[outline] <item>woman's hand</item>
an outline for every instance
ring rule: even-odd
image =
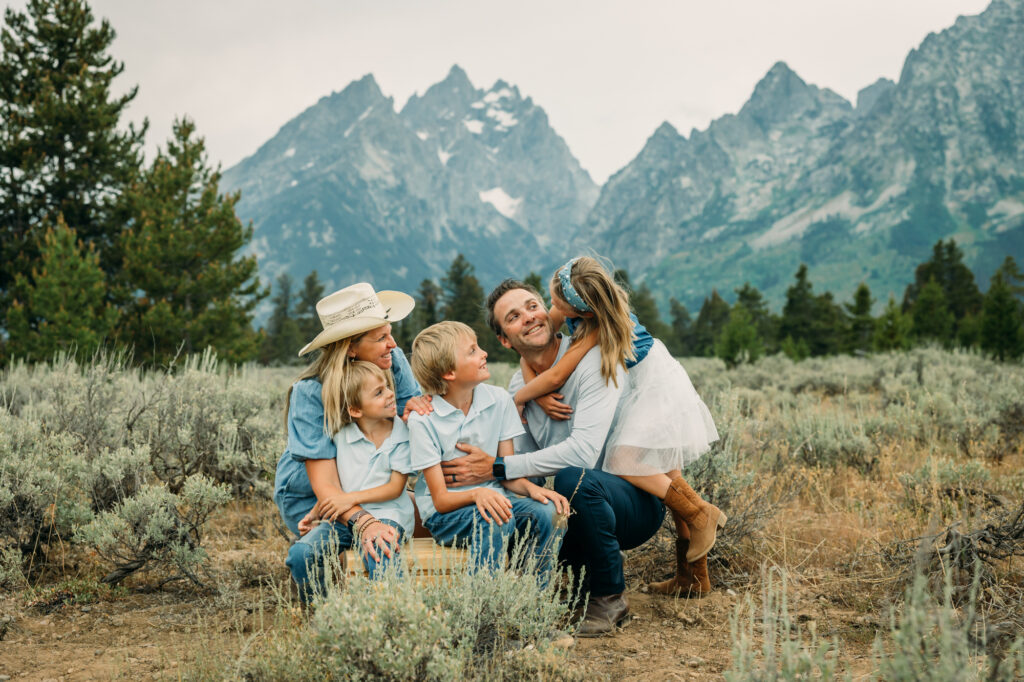
[[[564,398],[563,394],[553,392],[537,398],[535,401],[547,415],[550,419],[561,421],[567,420],[571,417],[573,410],[571,406],[560,401]]]
[[[556,510],[559,514],[569,515],[569,502],[564,496],[557,492],[534,484],[529,491],[529,497],[534,500],[542,503],[547,504],[549,500],[554,503]]]
[[[354,494],[342,492],[329,495],[319,502],[320,518],[332,521],[336,520],[343,514],[359,503]]]
[[[473,489],[473,498],[478,510],[485,520],[489,522],[496,522],[499,526],[510,520],[512,511],[512,502],[502,493],[494,488],[481,488]]]
[[[398,531],[392,526],[376,520],[367,525],[360,534],[360,547],[365,553],[376,561],[381,561],[380,553],[389,558],[398,551]]]
[[[432,397],[428,395],[419,395],[411,398],[407,401],[401,418],[404,422],[408,421],[409,416],[413,411],[422,416],[426,415],[432,412],[433,408],[431,404]]]

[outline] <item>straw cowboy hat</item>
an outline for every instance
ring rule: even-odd
[[[336,341],[368,331],[386,324],[396,322],[406,317],[414,309],[415,301],[410,295],[396,291],[387,291],[375,292],[370,283],[357,283],[328,295],[317,303],[316,310],[323,328],[316,338],[300,350],[297,355],[301,356]]]

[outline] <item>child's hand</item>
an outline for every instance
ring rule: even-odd
[[[552,420],[564,421],[569,419],[573,411],[572,407],[565,403],[561,402],[564,396],[559,393],[550,393],[534,400]]]
[[[377,562],[381,561],[381,554],[389,558],[398,551],[398,531],[390,525],[375,520],[365,528],[361,535],[361,549]]]
[[[511,501],[502,493],[492,488],[475,488],[473,492],[473,498],[478,510],[485,520],[489,522],[496,522],[499,526],[510,520],[512,509]]]
[[[298,523],[298,530],[301,537],[309,532],[319,524],[320,516],[319,517],[317,506],[314,506]]]
[[[421,395],[415,396],[409,399],[406,404],[403,413],[401,417],[404,422],[407,422],[410,415],[413,411],[422,416],[432,413],[433,409],[431,402],[433,397]]]
[[[527,424],[527,420],[524,413],[525,404],[520,403],[516,402],[515,405],[520,419],[523,424]]]
[[[352,508],[357,502],[353,494],[343,492],[328,496],[319,502],[319,507],[321,518],[333,521]]]
[[[557,492],[534,484],[530,489],[529,494],[530,498],[539,502],[546,504],[549,499],[553,502],[558,513],[565,515],[569,515],[569,502],[564,496]]]

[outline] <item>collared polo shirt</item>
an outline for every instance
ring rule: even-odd
[[[525,432],[511,396],[502,388],[480,383],[474,390],[473,401],[467,415],[447,402],[443,396],[435,395],[432,400],[433,412],[427,415],[411,414],[408,423],[410,438],[412,469],[419,471],[466,454],[455,447],[456,443],[466,443],[479,447],[489,455],[496,455],[499,442],[517,437]],[[416,485],[415,496],[421,519],[425,522],[436,512],[425,479],[421,474]],[[479,485],[448,487],[452,491],[462,491],[484,486],[505,492],[499,482],[492,480]]]
[[[395,417],[392,432],[379,448],[363,434],[356,423],[348,424],[337,433],[334,439],[337,450],[337,466],[342,489],[348,492],[356,492],[387,484],[394,470],[405,475],[411,473],[409,438],[407,427],[399,418]],[[378,519],[387,519],[397,522],[410,536],[415,526],[413,503],[403,489],[395,499],[389,501],[364,503],[360,506]]]
[[[288,433],[287,446],[279,460],[276,471],[274,499],[290,529],[296,532],[297,523],[317,502],[305,468],[305,461],[309,459],[333,459],[337,454],[335,443],[326,431],[321,382],[316,377],[295,382],[291,393],[287,423]],[[423,392],[415,380],[408,361],[401,349],[395,348],[391,353],[398,415],[402,414],[408,399]]]

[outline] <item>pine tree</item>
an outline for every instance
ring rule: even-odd
[[[754,362],[764,354],[764,346],[750,311],[738,301],[732,308],[729,318],[715,344],[715,355],[724,361],[729,369],[745,362]]]
[[[31,279],[19,274],[14,287],[21,297],[14,300],[6,315],[6,322],[10,335],[5,352],[12,358],[23,358],[30,361],[47,360],[57,351],[77,350],[79,355],[88,356],[104,342],[117,320],[117,313],[105,299],[107,287],[96,249],[81,242],[74,231],[59,218],[56,227],[47,229],[44,237],[38,266],[31,272]]]
[[[954,337],[954,327],[955,321],[954,314],[949,310],[943,289],[933,278],[920,289],[911,309],[911,315],[913,322],[913,332],[917,339],[938,341],[945,345],[950,345]]]
[[[656,303],[649,287],[644,282],[632,292],[630,299],[630,305],[640,324],[644,326],[651,335],[658,339],[665,339],[671,336],[671,329],[662,320]]]
[[[550,308],[549,286],[545,283],[540,275],[534,271],[531,271],[523,281],[527,284],[533,286],[540,294],[545,305]]]
[[[817,356],[833,354],[840,352],[849,323],[844,308],[835,302],[832,292],[827,292],[815,298],[815,315],[813,320],[811,337],[806,339],[811,355]]]
[[[730,306],[721,298],[716,289],[713,289],[711,295],[705,298],[692,329],[693,349],[696,354],[704,356],[710,356],[714,354],[714,347],[719,335],[727,322],[730,314]]]
[[[845,344],[846,350],[865,352],[871,350],[875,326],[875,321],[871,314],[871,310],[874,302],[868,285],[862,281],[855,292],[853,302],[844,305],[849,317],[849,322]]]
[[[932,258],[916,267],[914,283],[908,286],[904,296],[903,308],[905,313],[911,310],[929,282],[934,280],[942,290],[946,306],[953,319],[952,331],[956,333],[960,320],[970,315],[976,315],[981,312],[982,296],[972,272],[963,262],[963,253],[954,240],[950,239],[946,243],[941,240],[934,245]]]
[[[875,325],[875,329],[872,339],[874,349],[878,351],[907,350],[911,345],[912,321],[908,315],[904,314],[894,297],[890,296],[887,306]]]
[[[298,296],[298,300],[295,305],[293,315],[297,324],[300,336],[308,343],[321,332],[323,328],[316,310],[316,305],[324,296],[325,289],[319,278],[317,272],[314,268],[303,281],[303,287]]]
[[[1014,297],[1012,287],[1006,283],[1002,272],[998,272],[992,277],[989,289],[984,299],[981,334],[981,348],[1001,361],[1019,358],[1024,352],[1024,331],[1018,303]]]
[[[773,352],[777,347],[777,340],[779,321],[777,317],[773,315],[769,309],[768,304],[759,290],[746,281],[743,286],[735,290],[737,297],[736,302],[744,307],[750,313],[751,321],[757,329],[760,337],[764,343],[766,351]]]
[[[808,270],[806,264],[801,264],[795,276],[795,282],[787,289],[786,300],[781,317],[779,334],[780,338],[790,338],[794,344],[803,341],[808,344],[815,331],[815,321],[817,305],[808,276]]]
[[[122,334],[137,345],[136,358],[164,363],[180,350],[186,353],[200,352],[211,345],[223,359],[236,362],[255,357],[259,341],[251,327],[252,308],[266,295],[256,278],[256,258],[236,255],[252,236],[252,226],[243,226],[233,210],[240,196],[219,194],[220,171],[208,168],[203,139],[196,136],[193,122],[186,118],[174,122],[174,136],[130,189],[125,200],[133,229],[124,233],[121,244],[124,259],[122,283],[131,299],[126,308]]]
[[[300,361],[297,355],[298,350],[314,338],[315,334],[306,338],[301,332],[298,321],[293,317],[293,298],[291,277],[285,272],[277,278],[277,294],[271,299],[273,310],[267,323],[266,332],[261,348],[260,359],[263,364],[295,364]]]
[[[0,307],[16,277],[28,275],[39,257],[40,239],[46,224],[55,224],[60,215],[86,246],[95,248],[101,268],[110,275],[119,263],[113,248],[122,225],[115,214],[120,194],[136,176],[141,162],[140,149],[147,126],[122,125],[121,117],[137,93],[134,87],[116,97],[111,94],[112,83],[125,67],[107,54],[116,33],[105,19],[97,25],[88,4],[81,0],[29,0],[24,12],[6,9],[0,40],[0,117],[4,121],[0,140],[0,250]]]
[[[669,348],[672,354],[678,357],[693,354],[692,327],[692,322],[690,314],[686,306],[673,297],[670,301],[670,312],[672,333]]]
[[[441,283],[443,295],[443,319],[464,322],[476,332],[479,346],[489,353],[491,360],[508,361],[515,355],[501,346],[495,335],[486,324],[484,310],[484,292],[475,275],[475,269],[461,252],[453,261]]]

